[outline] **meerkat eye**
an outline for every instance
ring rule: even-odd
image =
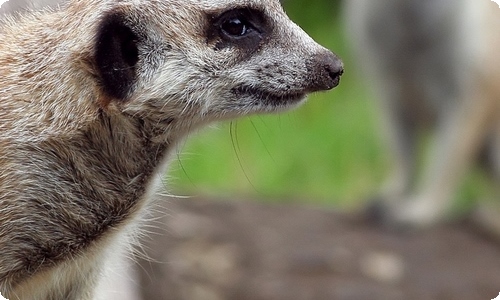
[[[252,29],[251,25],[249,25],[247,21],[241,18],[236,17],[228,20],[221,24],[221,30],[226,34],[230,36],[240,37],[245,35]]]

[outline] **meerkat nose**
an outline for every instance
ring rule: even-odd
[[[325,60],[325,62],[324,67],[328,74],[329,74],[330,80],[330,84],[327,89],[331,89],[339,85],[340,79],[344,72],[344,68],[342,60],[337,56],[334,54],[330,52],[329,59]]]
[[[338,56],[333,53],[329,51],[325,51],[320,54],[316,55],[312,60],[312,70],[314,79],[313,82],[313,88],[318,91],[323,90],[329,90],[337,86],[340,82],[340,78],[344,72],[343,63]]]

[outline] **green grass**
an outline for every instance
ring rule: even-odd
[[[356,78],[344,37],[335,13],[337,5],[332,1],[323,1],[314,6],[307,1],[289,1],[289,14],[315,39],[341,56],[345,64],[346,73],[342,78],[340,86],[331,92],[312,95],[306,104],[293,112],[270,116],[256,116],[218,125],[218,129],[211,128],[192,136],[181,149],[177,160],[173,162],[170,174],[170,185],[175,193],[194,195],[240,196],[285,201],[301,200],[315,203],[349,205],[373,193],[384,176],[387,169],[380,142],[378,138],[374,104],[361,84]]]

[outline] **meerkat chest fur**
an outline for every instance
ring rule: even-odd
[[[286,17],[277,0],[173,0],[153,1],[71,0],[65,7],[52,11],[33,12],[20,16],[7,18],[0,27],[0,133],[0,293],[11,299],[93,299],[93,287],[98,279],[99,269],[107,249],[129,235],[133,223],[140,218],[151,195],[152,184],[162,173],[169,153],[189,132],[209,122],[256,113],[277,112],[300,104],[308,93],[335,88],[343,71],[341,62],[334,54],[317,44]]]

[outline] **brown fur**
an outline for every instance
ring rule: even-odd
[[[306,93],[335,87],[342,72],[341,63],[334,55],[314,42],[284,15],[277,0],[155,1],[73,0],[62,10],[35,12],[8,19],[0,28],[0,132],[0,292],[10,299],[94,299],[92,291],[106,257],[118,248],[125,247],[134,236],[137,221],[141,219],[166,163],[166,159],[177,143],[191,130],[209,122],[253,113],[278,111],[297,105]],[[232,9],[251,19],[258,30],[251,32],[254,40],[231,38],[213,21]],[[265,23],[253,18],[255,14],[265,16]],[[119,51],[108,57],[108,47]],[[110,33],[113,43],[106,44],[110,39],[101,39]],[[131,65],[127,68],[117,67],[111,63]],[[107,45],[101,53],[99,45]]]

